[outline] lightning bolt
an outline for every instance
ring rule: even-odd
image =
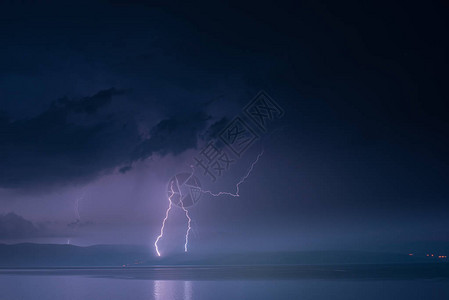
[[[251,165],[247,172],[236,185],[236,191],[235,193],[229,192],[224,191],[224,192],[213,193],[212,191],[206,190],[201,190],[202,193],[211,195],[212,196],[216,197],[224,195],[226,195],[234,197],[240,197],[240,185],[246,181],[246,180],[250,175],[253,170],[254,167],[258,162],[260,158],[263,154],[264,153],[264,149],[263,148]]]
[[[76,198],[75,203],[74,210],[76,217],[76,218],[75,222],[74,222],[69,225],[74,225],[73,230],[74,231],[76,231],[76,227],[79,225],[81,218],[79,210],[79,202],[85,198],[86,191],[84,190],[80,197]],[[67,244],[70,244],[71,240],[69,237],[67,240]]]
[[[75,206],[75,213],[77,217],[78,222],[81,219],[79,211],[79,203],[83,198],[84,200],[85,195],[85,191],[84,191],[81,196],[76,199]]]
[[[188,220],[188,226],[185,237],[185,243],[184,248],[186,253],[188,250],[188,239],[191,228],[191,221],[192,221],[190,217],[187,209],[185,208],[183,203],[181,199],[181,207],[185,213],[186,216]]]
[[[162,238],[164,231],[165,224],[168,218],[169,213],[172,207],[172,197],[175,193],[173,189],[173,182],[171,182],[171,186],[170,187],[171,191],[171,195],[168,198],[169,202],[169,206],[166,211],[165,217],[163,220],[163,222],[161,228],[160,233],[155,242],[154,245],[158,256],[161,256],[161,254],[158,248],[158,243],[161,238]]]
[[[184,249],[186,253],[188,250],[188,239],[191,228],[191,219],[189,215],[188,211],[184,206],[184,204],[182,198],[182,194],[181,190],[179,186],[179,182],[177,177],[176,176],[176,181],[178,189],[180,196],[181,207],[185,214],[188,220],[188,224],[186,233],[185,238],[185,242]],[[193,172],[188,178],[186,181],[186,182],[193,176]]]
[[[235,193],[229,192],[222,192],[214,193],[211,191],[207,191],[200,189],[201,192],[207,194],[217,197],[223,195],[228,195],[234,197],[240,197],[240,185],[243,184],[253,171],[254,167],[258,162],[260,158],[263,154],[264,150],[262,149],[250,166],[248,170],[244,176],[240,180],[236,185],[236,189]],[[168,197],[169,205],[166,211],[165,217],[163,220],[160,232],[154,244],[156,252],[159,257],[161,256],[158,246],[158,242],[163,236],[164,232],[165,224],[168,219],[169,213],[173,205],[172,198],[175,193],[178,193],[173,190],[173,180],[170,185],[171,195]],[[178,190],[179,191],[181,207],[184,212],[186,217],[188,221],[187,225],[187,229],[185,237],[184,251],[188,253],[188,248],[189,236],[191,229],[191,224],[192,220],[190,216],[187,208],[185,208],[182,198],[182,194],[178,179],[179,178],[175,177]],[[194,175],[195,169],[193,166],[191,166],[192,170],[191,174],[186,181],[187,181]]]

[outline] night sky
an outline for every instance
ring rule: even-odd
[[[27,1],[0,5],[0,243],[34,242],[41,243],[70,243],[75,245],[110,244],[143,244],[152,249],[168,205],[167,184],[176,173],[189,172],[200,152],[210,141],[219,140],[220,132],[238,116],[259,136],[239,158],[227,150],[234,163],[214,182],[197,167],[195,173],[203,188],[214,192],[235,190],[235,186],[260,153],[264,151],[249,177],[240,187],[240,197],[203,195],[196,205],[189,208],[192,219],[190,252],[328,249],[416,251],[449,244],[448,77],[448,5],[444,1],[406,2],[401,4],[390,1],[278,1],[250,3],[213,1],[196,5],[159,1],[116,1],[94,2]],[[273,116],[262,131],[245,113],[244,108],[263,89],[286,114]],[[183,251],[186,219],[180,207],[171,210],[161,247],[167,252]]]

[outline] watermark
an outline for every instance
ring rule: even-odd
[[[232,164],[236,163],[244,154],[249,149],[267,132],[272,122],[283,117],[285,113],[284,109],[271,97],[265,91],[261,91],[242,109],[242,113],[234,117],[218,134],[218,140],[209,141],[206,146],[202,148],[194,158],[194,167],[196,167],[201,171],[202,175],[208,178],[214,183],[223,173],[229,170]]]
[[[234,117],[218,134],[218,140],[209,141],[206,146],[201,149],[197,155],[193,158],[194,162],[191,173],[178,173],[170,179],[167,185],[167,194],[169,205],[166,211],[159,234],[154,244],[157,255],[161,256],[158,246],[159,240],[163,237],[165,225],[173,204],[179,207],[184,211],[187,221],[187,228],[185,236],[184,251],[188,253],[189,235],[192,228],[191,225],[192,219],[189,214],[189,208],[195,205],[200,199],[203,193],[216,197],[224,195],[235,197],[240,197],[239,190],[240,185],[249,177],[253,169],[263,154],[263,148],[251,165],[246,173],[238,182],[235,187],[235,192],[213,192],[202,189],[199,179],[194,175],[195,167],[201,168],[203,176],[207,176],[214,183],[223,173],[229,170],[232,164],[236,163],[251,146],[259,139],[261,134],[266,133],[271,122],[284,116],[284,110],[266,93],[261,90],[253,100],[244,107],[243,114]]]
[[[214,183],[218,177],[222,176],[224,170],[229,170],[230,164],[235,162],[235,160],[231,159],[228,153],[217,147],[213,141],[210,141],[199,153],[200,158],[194,157],[196,167],[200,167],[203,171],[203,175],[209,176]]]
[[[247,125],[245,121],[239,117],[235,117],[220,133],[219,136],[220,140],[237,156],[240,158],[244,152],[256,142],[260,138],[251,127]]]
[[[201,184],[199,180],[196,176],[191,173],[178,173],[169,180],[167,187],[167,195],[170,199],[173,204],[181,208],[188,208],[194,206],[200,199],[202,193]]]
[[[253,100],[244,107],[244,112],[263,132],[267,132],[267,126],[275,119],[279,119],[284,116],[285,112],[277,102],[272,99],[265,91],[260,91]]]

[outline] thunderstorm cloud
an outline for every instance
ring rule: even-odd
[[[44,111],[30,118],[13,120],[4,111],[0,116],[0,188],[36,188],[43,184],[49,186],[86,181],[117,169],[122,173],[129,171],[134,161],[143,160],[154,154],[163,156],[169,154],[177,155],[188,149],[196,147],[200,132],[207,129],[210,116],[204,112],[188,112],[152,121],[147,136],[142,136],[138,129],[137,121],[133,114],[125,114],[114,101],[127,95],[128,91],[111,88],[94,93],[94,95],[74,100],[65,98],[55,101]]]

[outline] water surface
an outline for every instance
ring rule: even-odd
[[[420,271],[415,272],[414,276],[408,276],[402,272],[392,272],[395,268],[386,268],[391,272],[389,277],[384,268],[369,268],[365,266],[333,267],[302,267],[292,268],[264,267],[259,269],[250,267],[172,268],[141,268],[131,269],[105,268],[85,269],[81,268],[63,269],[0,270],[0,299],[12,300],[17,299],[29,300],[80,299],[107,300],[112,299],[154,300],[196,299],[201,300],[212,299],[216,300],[245,299],[302,299],[307,300],[342,299],[398,299],[449,299],[449,281],[445,274],[436,274]]]

